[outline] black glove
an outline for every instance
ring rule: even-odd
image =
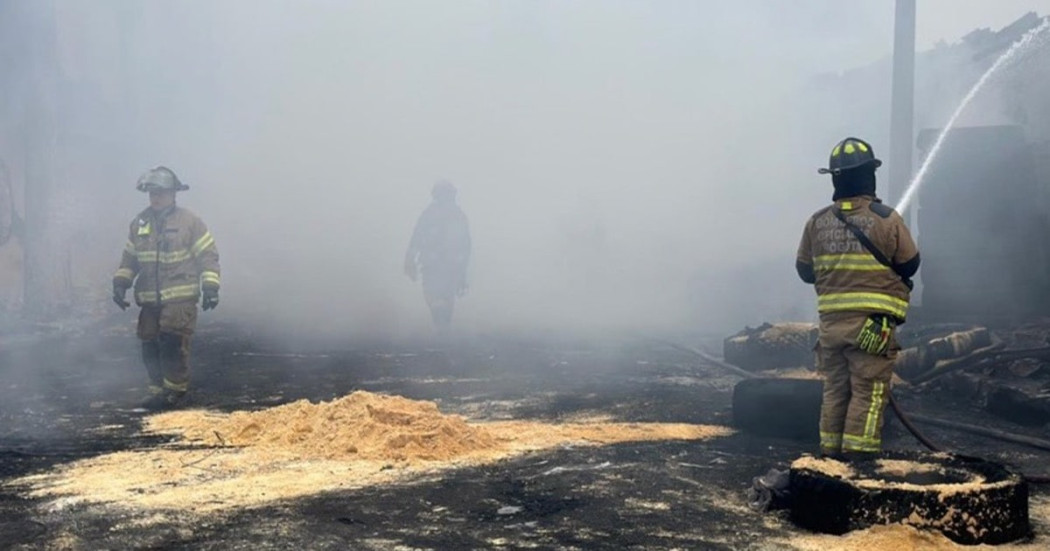
[[[218,289],[216,288],[203,288],[202,305],[202,309],[206,311],[216,308],[219,302]]]
[[[115,304],[123,310],[126,310],[131,304],[126,299],[127,287],[119,285],[113,285],[113,294],[112,298]]]

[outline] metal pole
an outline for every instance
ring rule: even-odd
[[[914,84],[916,0],[896,0],[894,37],[890,133],[889,180],[883,188],[884,199],[892,205],[898,197],[902,195],[911,179],[913,166],[912,155],[914,148]]]

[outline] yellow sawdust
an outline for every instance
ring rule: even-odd
[[[770,377],[788,379],[822,379],[821,375],[816,371],[803,367],[796,367],[794,368],[785,368],[766,370],[759,373],[762,377]]]
[[[791,468],[796,469],[805,469],[844,479],[849,479],[855,477],[855,472],[847,463],[830,458],[819,458],[807,455],[805,455],[792,462]]]
[[[646,440],[699,440],[732,434],[728,427],[680,424],[616,423],[580,423],[554,424],[526,421],[471,423],[458,416],[442,414],[434,403],[357,391],[337,400],[317,404],[301,401],[265,410],[227,415],[197,410],[166,413],[148,419],[148,431],[180,434],[183,439],[203,446],[194,450],[166,448],[119,452],[72,463],[55,471],[22,478],[13,484],[30,487],[32,496],[52,498],[55,508],[81,502],[108,502],[146,509],[178,509],[201,512],[251,506],[318,493],[409,480],[459,466],[490,463],[527,452],[567,445],[597,445]]]

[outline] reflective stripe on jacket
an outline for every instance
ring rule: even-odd
[[[114,285],[129,287],[134,283],[136,304],[151,305],[188,301],[197,302],[202,286],[216,288],[221,284],[218,252],[213,236],[202,221],[188,210],[175,206],[165,212],[157,213],[147,208],[132,221],[120,265],[114,276]]]
[[[918,250],[906,225],[898,213],[880,204],[873,204],[873,197],[862,196],[843,199],[815,213],[806,224],[797,255],[798,262],[812,267],[815,289],[818,296],[818,312],[823,313],[852,311],[889,314],[901,321],[906,319],[911,291],[890,267],[883,265],[865,248],[851,231],[835,216],[834,209],[841,209],[846,218],[863,232],[891,263],[904,264],[918,255]]]

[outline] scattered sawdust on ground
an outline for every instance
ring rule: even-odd
[[[844,479],[850,479],[852,484],[859,488],[870,490],[896,489],[919,492],[936,492],[943,497],[956,494],[998,488],[1017,483],[1015,477],[995,482],[988,482],[981,474],[959,471],[969,477],[965,482],[950,482],[930,484],[921,484],[857,476],[856,472],[847,464],[830,458],[817,458],[810,456],[804,456],[791,463],[791,469],[804,469]],[[898,476],[938,470],[944,472],[943,468],[926,463],[910,461],[880,460],[878,469],[891,469],[884,474],[891,474],[894,469],[901,471]]]
[[[788,379],[821,379],[822,377],[818,372],[805,367],[796,367],[794,368],[781,368],[762,371],[758,374],[764,377],[770,377]]]
[[[878,459],[876,462],[876,473],[885,476],[894,476],[903,478],[910,474],[939,473],[944,473],[944,466],[934,463],[927,463],[909,460]]]
[[[470,423],[460,416],[442,414],[434,403],[359,391],[334,401],[314,404],[304,400],[255,412],[239,412],[229,415],[197,410],[165,413],[149,418],[147,431],[179,434],[186,441],[203,446],[198,451],[166,448],[119,452],[72,463],[57,470],[16,480],[10,484],[30,488],[32,496],[52,498],[51,507],[59,509],[81,502],[109,502],[147,509],[166,508],[202,512],[249,506],[324,492],[413,479],[453,467],[489,463],[524,453],[566,445],[596,445],[649,440],[699,440],[732,434],[728,427],[681,424],[612,423],[577,423],[553,424],[525,421]]]
[[[672,508],[669,503],[633,498],[626,498],[624,504],[628,507],[634,509],[668,511]]]
[[[923,551],[944,551],[960,549],[994,548],[989,546],[963,546],[956,544],[938,532],[922,531],[910,526],[902,525],[885,525],[848,533],[842,536],[814,535],[796,536],[787,541],[789,545],[801,551],[858,551],[862,550]]]
[[[805,469],[832,476],[845,479],[850,479],[854,477],[855,473],[851,467],[846,463],[830,458],[821,458],[805,455],[792,462],[791,469]]]

